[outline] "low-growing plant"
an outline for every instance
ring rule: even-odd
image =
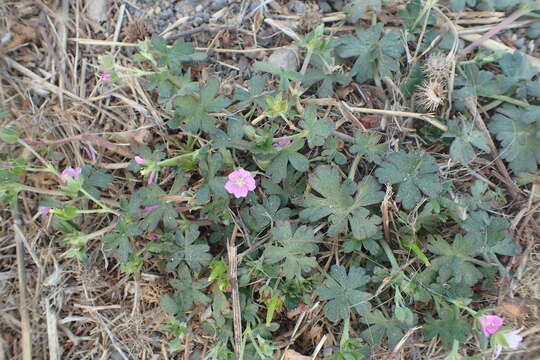
[[[168,118],[167,127],[182,134],[136,149],[125,174],[132,179],[128,193],[115,202],[106,190],[127,177],[47,156],[45,147],[22,138],[15,127],[0,130],[0,139],[14,148],[24,148],[38,160],[0,155],[0,199],[16,210],[20,191],[51,194],[42,197],[36,209],[62,236],[65,255],[83,260],[89,247],[101,241],[106,252],[127,275],[142,271],[152,262],[169,278],[171,294],[161,297],[161,307],[169,316],[164,329],[172,338],[169,344],[172,351],[183,350],[183,342],[194,321],[210,308],[200,329],[212,342],[207,359],[232,359],[239,350],[245,359],[273,359],[278,345],[272,339],[278,328],[290,322],[286,314],[298,307],[322,307],[324,317],[336,326],[343,326],[340,342],[329,359],[361,359],[385,349],[389,354],[413,333],[427,340],[438,338],[447,351],[447,359],[474,359],[460,355],[461,346],[476,338],[482,352],[489,346],[496,352],[517,346],[519,334],[509,327],[497,326],[483,317],[491,310],[485,307],[479,287],[492,293],[496,281],[508,281],[513,271],[502,256],[517,255],[522,249],[513,239],[509,220],[498,205],[508,195],[475,165],[492,161],[491,137],[514,175],[536,172],[540,161],[540,110],[536,70],[522,54],[496,54],[488,60],[477,58],[457,63],[453,105],[457,111],[444,116],[448,103],[438,113],[439,128],[425,122],[409,122],[401,134],[357,128],[347,135],[339,122],[308,98],[314,96],[333,97],[337,86],[346,86],[352,78],[361,83],[371,81],[383,91],[383,80],[403,72],[403,96],[412,101],[422,81],[429,77],[419,56],[420,66],[408,66],[403,59],[404,48],[416,39],[418,26],[429,23],[435,1],[420,9],[416,0],[400,13],[410,31],[408,40],[380,23],[339,38],[327,36],[322,25],[298,42],[307,53],[301,72],[279,68],[263,61],[253,65],[259,72],[236,90],[232,100],[221,94],[218,77],[192,81],[191,66],[206,59],[192,44],[177,40],[171,47],[158,37],[140,43],[132,65],[119,65],[111,54],[100,57],[105,82],[120,82],[129,77],[138,77],[148,91],[157,95],[158,103]],[[367,11],[380,10],[382,1],[351,1],[346,13],[353,24]],[[490,115],[488,132],[476,124],[478,114],[467,114],[466,100],[473,96]],[[54,193],[26,185],[23,177],[42,172],[54,184]],[[80,220],[99,217],[108,225],[91,233],[83,233]],[[477,180],[458,178],[461,169],[476,176]],[[462,9],[466,1],[450,1],[453,9]],[[235,316],[241,316],[242,333],[238,334]],[[227,254],[233,250],[237,253],[233,264]],[[447,51],[435,45],[437,53]]]

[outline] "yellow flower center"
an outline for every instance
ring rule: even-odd
[[[244,186],[245,184],[246,183],[244,178],[242,177],[237,177],[234,181],[235,184],[240,187]]]

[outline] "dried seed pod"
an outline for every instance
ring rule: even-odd
[[[429,111],[435,111],[439,107],[444,104],[446,92],[445,83],[441,81],[433,80],[426,80],[418,88],[417,94],[419,98],[418,103],[425,107]]]
[[[436,54],[431,54],[427,59],[423,67],[424,72],[429,79],[436,80],[446,80],[448,76],[451,69],[451,61],[447,57],[440,53]]]

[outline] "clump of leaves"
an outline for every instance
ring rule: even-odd
[[[536,173],[540,159],[540,106],[535,106],[531,105],[524,109],[509,105],[506,105],[498,109],[497,113],[491,118],[490,125],[490,131],[494,133],[503,147],[500,156],[509,162],[510,166],[515,173],[528,172]]]
[[[375,179],[369,176],[364,178],[361,182],[357,184],[349,179],[341,182],[338,170],[334,167],[322,165],[316,168],[315,173],[309,177],[309,183],[314,190],[322,196],[317,196],[311,193],[305,195],[304,199],[300,201],[300,205],[305,208],[299,213],[301,218],[310,222],[317,222],[327,217],[330,223],[328,230],[329,236],[336,236],[341,233],[349,232],[349,225],[354,237],[358,239],[365,239],[371,237],[377,232],[381,219],[377,215],[373,215],[366,207],[370,205],[378,203],[383,199],[384,195]]]
[[[278,245],[267,245],[264,252],[265,261],[270,264],[275,264],[284,261],[281,265],[282,271],[286,278],[290,279],[295,278],[302,279],[302,274],[314,268],[317,264],[315,257],[305,255],[315,254],[317,250],[316,244],[317,240],[311,227],[304,226],[294,229],[289,222],[279,222],[272,230],[272,237]]]
[[[211,114],[219,111],[228,106],[231,102],[227,98],[216,96],[219,90],[219,80],[212,78],[207,81],[205,86],[200,89],[199,93],[187,96],[179,96],[174,101],[174,105],[177,117],[169,121],[168,124],[171,128],[177,128],[184,122],[187,130],[194,133],[200,130],[211,132],[215,127],[214,122],[214,118]]]
[[[345,267],[338,265],[333,265],[329,275],[323,285],[316,290],[320,300],[329,300],[324,307],[325,314],[328,319],[334,322],[340,319],[345,319],[349,317],[349,313],[353,308],[358,314],[363,314],[371,309],[371,305],[369,301],[372,295],[359,289],[370,281],[370,277],[366,274],[364,269],[355,266],[351,266],[347,274]]]
[[[476,156],[475,147],[487,153],[490,152],[490,148],[487,142],[488,140],[483,132],[474,129],[474,124],[471,122],[460,121],[456,120],[448,121],[448,131],[443,137],[453,137],[455,138],[452,143],[450,149],[450,156],[454,159],[465,165],[472,161]]]
[[[383,24],[377,24],[365,30],[356,30],[356,36],[349,35],[341,38],[337,51],[340,57],[347,58],[353,57],[355,60],[351,73],[358,82],[363,82],[376,77],[380,79],[386,76],[390,76],[399,70],[399,59],[403,51],[399,32],[393,31],[383,32]]]
[[[423,151],[416,150],[409,153],[402,151],[394,152],[387,155],[384,163],[374,172],[381,183],[398,184],[397,201],[401,202],[405,209],[411,209],[417,205],[422,198],[422,194],[426,195],[430,198],[437,196],[442,190],[442,185],[437,174],[438,167],[433,157]]]

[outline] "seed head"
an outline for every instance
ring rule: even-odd
[[[451,61],[444,55],[439,53],[430,55],[423,66],[423,70],[428,78],[434,80],[446,80],[448,76],[451,69]]]
[[[432,80],[428,80],[423,82],[421,86],[419,86],[417,93],[419,97],[418,103],[425,107],[429,111],[434,111],[440,106],[444,104],[445,100],[446,91],[444,83],[440,81]]]

